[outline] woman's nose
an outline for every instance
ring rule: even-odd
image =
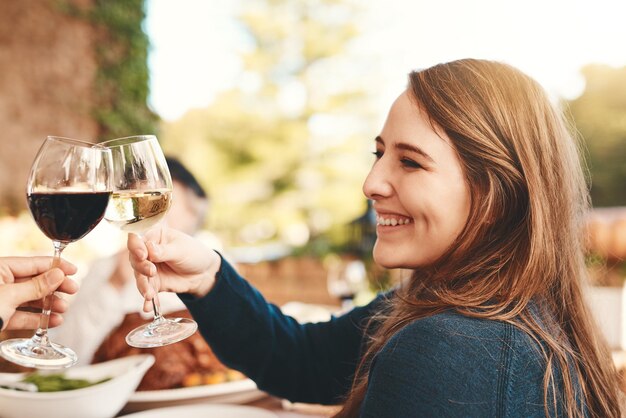
[[[378,160],[372,167],[363,184],[363,193],[368,199],[375,200],[390,196],[392,192],[393,188],[386,174],[383,164],[381,164],[382,160]]]

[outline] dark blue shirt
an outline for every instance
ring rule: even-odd
[[[514,326],[500,321],[472,318],[450,311],[411,322],[393,336],[373,360],[369,374],[369,382],[360,417],[383,418],[418,417],[545,417],[543,381],[546,365],[539,351],[539,346],[526,334]],[[203,298],[181,297],[198,323],[200,331],[220,359],[228,366],[241,371],[254,380],[260,389],[292,401],[337,405],[348,392],[366,340],[365,327],[370,316],[380,308],[384,296],[380,296],[368,305],[322,323],[299,324],[295,319],[282,314],[279,308],[267,302],[260,293],[239,276],[226,261],[222,259],[222,266],[213,289]]]

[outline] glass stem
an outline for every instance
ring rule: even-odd
[[[155,292],[155,296],[152,300],[152,304],[154,317],[154,322],[162,322],[164,319],[161,313],[160,304],[157,288],[155,283],[156,277],[154,276],[149,277],[149,282],[152,288]]]
[[[38,328],[32,338],[39,345],[50,346],[50,342],[48,336],[48,328],[54,295],[54,291],[43,298],[43,305]],[[55,268],[60,266],[61,258],[61,254],[67,244],[55,241],[54,243],[54,255],[51,268]]]
[[[150,285],[155,292],[155,295],[151,302],[152,302],[153,312],[153,325],[159,324],[164,321],[164,317],[162,316],[161,311],[159,297],[159,293],[157,289],[156,282],[156,276],[151,276],[147,278]],[[163,230],[161,229],[159,238],[158,243],[161,243]],[[143,232],[138,235],[143,238]]]

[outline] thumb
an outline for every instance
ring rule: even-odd
[[[43,298],[58,288],[65,278],[64,274],[59,268],[55,268],[31,279],[14,285],[14,300],[19,304]]]

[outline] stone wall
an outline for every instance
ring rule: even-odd
[[[25,189],[29,168],[41,143],[47,135],[64,136],[95,141],[98,131],[98,126],[92,115],[94,96],[93,86],[97,69],[94,48],[95,31],[85,20],[66,15],[60,8],[61,2],[57,0],[2,0],[0,7],[0,214],[10,213],[25,208]],[[89,7],[91,0],[72,0],[73,5]]]

